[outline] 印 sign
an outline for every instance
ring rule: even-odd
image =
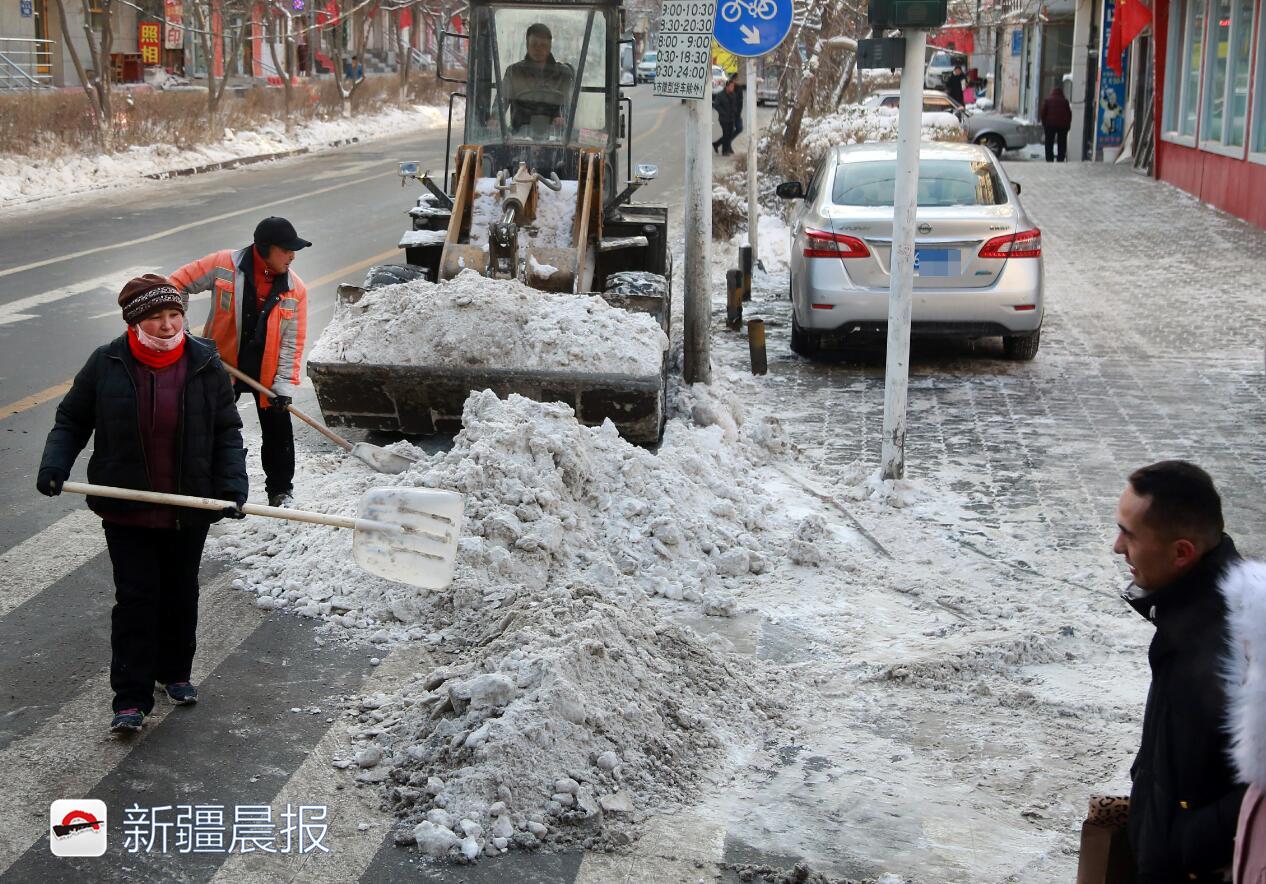
[[[711,97],[711,57],[716,6],[714,0],[663,0],[656,46],[657,54],[653,94],[659,96],[700,100]]]
[[[171,50],[178,50],[183,48],[184,39],[183,18],[183,5],[182,0],[165,0],[164,7],[165,26],[164,31],[164,48]]]

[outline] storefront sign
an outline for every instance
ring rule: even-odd
[[[165,49],[182,49],[184,41],[183,16],[183,7],[182,0],[166,0],[164,5],[166,24],[165,28],[164,45]]]
[[[1107,67],[1108,38],[1101,39],[1099,67],[1100,75],[1096,101],[1096,120],[1095,141],[1096,155],[1101,148],[1118,148],[1123,144],[1126,83],[1123,77]],[[1104,35],[1110,34],[1115,11],[1115,0],[1105,0],[1104,6],[1103,23],[1100,33]],[[1128,50],[1122,54],[1122,72],[1128,71]]]
[[[144,65],[156,65],[160,64],[162,34],[160,24],[156,22],[141,22],[138,27],[138,48]]]

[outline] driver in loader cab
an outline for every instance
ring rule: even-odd
[[[510,127],[516,131],[532,125],[534,118],[544,118],[551,126],[563,126],[565,108],[569,105],[573,81],[573,71],[568,65],[557,62],[552,53],[552,33],[546,25],[538,22],[529,27],[526,34],[527,53],[525,58],[511,65],[506,69],[503,79],[504,92],[510,111]]]

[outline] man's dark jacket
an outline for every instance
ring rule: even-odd
[[[1195,568],[1168,586],[1129,600],[1129,604],[1157,627],[1148,653],[1152,679],[1145,711],[1140,748],[1131,770],[1133,784],[1130,798],[1129,833],[1137,867],[1137,884],[1223,880],[1216,872],[1231,864],[1238,810],[1245,787],[1237,786],[1228,753],[1227,702],[1222,673],[1228,650],[1226,608],[1218,584],[1228,564],[1239,558],[1232,541],[1225,534],[1220,544],[1204,556]]]
[[[125,334],[95,350],[75,378],[71,389],[57,408],[55,423],[47,438],[40,468],[56,467],[68,475],[77,456],[92,436],[95,445],[86,470],[89,483],[151,491],[139,419],[135,366]],[[178,493],[238,502],[247,499],[248,485],[240,419],[227,373],[212,342],[188,335],[184,347],[188,367],[177,434],[176,484]],[[88,506],[96,513],[136,511],[152,505],[89,495]],[[222,517],[218,511],[179,508],[179,523],[189,525],[210,523]]]
[[[718,115],[718,122],[723,124],[733,123],[739,119],[742,111],[742,97],[737,89],[731,91],[724,89],[714,94],[713,105]]]

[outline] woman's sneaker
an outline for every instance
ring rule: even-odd
[[[117,733],[138,732],[142,729],[144,713],[135,707],[116,712],[111,723],[110,730]]]
[[[191,705],[196,703],[198,699],[198,693],[197,688],[187,681],[165,685],[165,692],[172,702],[178,705]]]

